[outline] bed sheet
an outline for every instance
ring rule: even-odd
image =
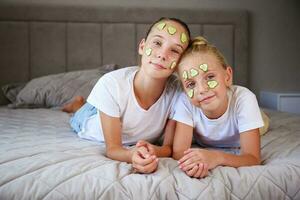
[[[44,109],[12,109],[1,107],[0,115],[0,199],[117,199],[258,199],[300,199],[300,116],[266,110],[271,119],[271,124],[269,132],[263,136],[261,144],[263,165],[259,166],[234,168],[230,167],[218,167],[210,172],[209,176],[203,179],[196,179],[188,177],[179,169],[176,161],[170,158],[160,158],[158,170],[152,174],[146,175],[133,173],[131,164],[111,160],[104,156],[105,147],[95,142],[80,139],[72,131],[68,122],[70,116],[58,110]]]

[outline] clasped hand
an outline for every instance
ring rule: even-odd
[[[208,170],[215,168],[218,164],[216,161],[217,160],[217,156],[216,152],[203,149],[189,149],[185,151],[184,152],[184,156],[180,159],[178,160],[179,166],[179,168],[183,170],[188,176],[198,178],[202,178],[207,176],[208,174]]]
[[[157,168],[158,164],[158,159],[156,155],[155,154],[154,146],[146,141],[141,140],[137,143],[132,156],[132,166],[135,171],[139,173],[150,173],[154,172]]]

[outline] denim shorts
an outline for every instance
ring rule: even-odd
[[[95,107],[88,103],[86,103],[78,110],[77,110],[71,118],[70,120],[70,124],[73,130],[77,133],[81,131],[84,125],[89,118],[94,115],[97,114],[97,110]]]

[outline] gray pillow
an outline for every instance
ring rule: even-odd
[[[9,84],[2,86],[2,90],[5,97],[11,102],[15,102],[16,100],[16,98],[19,92],[25,87],[26,83],[11,83],[13,84]]]
[[[35,78],[28,82],[25,86],[17,95],[15,99],[8,107],[17,108],[39,108],[60,107],[65,104],[71,101],[73,97],[78,95],[82,96],[86,99],[90,93],[93,87],[101,76],[108,72],[109,72],[118,68],[118,66],[113,64],[105,65],[95,69],[75,71],[57,74],[49,75],[41,77]]]

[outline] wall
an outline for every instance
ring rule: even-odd
[[[102,6],[147,7],[185,8],[202,9],[206,8],[211,9],[243,9],[249,11],[250,21],[250,29],[249,48],[250,48],[249,63],[250,88],[258,95],[260,90],[267,90],[287,92],[294,91],[300,92],[300,65],[298,62],[298,53],[300,53],[300,11],[300,4],[298,0],[252,0],[250,1],[242,0],[154,0],[67,0],[52,0],[53,5],[58,4],[71,3],[77,6],[93,5],[94,6]],[[19,2],[25,3],[26,1],[42,3],[44,1],[32,0],[10,0],[10,3]]]
[[[293,91],[300,92],[300,65],[298,61],[300,50],[300,2],[297,0],[253,0],[249,1],[243,0],[158,0],[134,0],[130,0],[126,1],[122,0],[108,0],[106,4],[118,6],[121,1],[124,6],[147,6],[160,7],[193,8],[232,9],[244,9],[248,11],[250,16],[250,38],[249,42],[250,48],[249,64],[250,88],[258,95],[260,90],[267,90],[288,92]]]

